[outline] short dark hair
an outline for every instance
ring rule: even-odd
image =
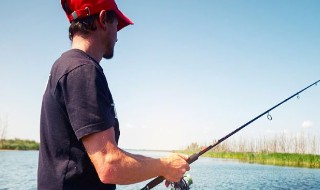
[[[78,34],[84,36],[88,35],[91,31],[95,31],[97,28],[96,23],[95,25],[95,20],[99,18],[99,14],[94,14],[96,15],[91,15],[87,17],[73,20],[70,25],[69,30],[69,39],[72,41],[75,34]],[[106,11],[106,22],[110,23],[114,23],[113,22],[116,17],[116,13],[112,10],[108,11]]]

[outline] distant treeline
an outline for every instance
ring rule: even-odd
[[[0,142],[0,149],[5,150],[39,150],[39,143],[35,141],[31,140],[13,139],[1,139]]]

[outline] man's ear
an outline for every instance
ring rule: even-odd
[[[103,10],[99,13],[99,16],[98,23],[100,27],[104,30],[106,30],[106,24],[105,26],[106,22],[106,12],[107,11]]]

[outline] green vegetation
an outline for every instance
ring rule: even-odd
[[[39,150],[39,143],[36,142],[31,140],[14,139],[6,140],[8,139],[4,139],[0,140],[0,151],[1,149],[4,150]]]
[[[0,150],[39,150],[39,143],[35,142],[36,141],[30,140],[14,139],[6,139],[6,131],[7,133],[8,122],[7,118],[2,119],[1,114],[0,117]]]
[[[320,138],[313,134],[306,134],[302,132],[294,135],[286,134],[285,133],[267,137],[256,137],[248,139],[241,138],[235,139],[231,139],[220,144],[207,152],[202,156],[217,158],[232,159],[236,159],[242,162],[284,166],[286,166],[316,168],[320,168]],[[204,149],[206,147],[195,142],[193,142],[180,152],[190,155]],[[213,144],[217,142],[217,140],[213,140]]]
[[[312,168],[320,168],[320,155],[305,154],[285,153],[262,153],[264,152],[258,153],[246,152],[242,153],[238,152],[213,152],[211,151],[206,153],[202,156],[216,158],[232,159],[236,159],[243,162],[263,164],[283,166],[303,167]],[[184,153],[190,155],[194,153],[196,153],[192,151],[181,151]]]

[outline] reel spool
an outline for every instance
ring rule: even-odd
[[[194,184],[193,183],[193,181],[190,175],[189,174],[185,174],[184,177],[178,182],[169,184],[171,185],[171,189],[169,190],[190,190],[190,185]]]

